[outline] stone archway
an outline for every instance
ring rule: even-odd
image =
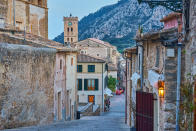
[[[158,105],[159,101],[158,103],[158,97],[156,93],[154,93],[153,96],[154,100],[153,98],[154,104],[153,102],[154,108],[154,114],[153,118],[154,116],[153,120],[154,126],[153,124],[154,131],[158,131],[159,119],[159,113],[158,108],[159,110],[159,103]]]

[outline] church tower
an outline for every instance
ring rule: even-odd
[[[64,43],[72,43],[70,44],[77,42],[78,42],[78,17],[72,17],[72,15],[69,16],[71,17],[64,17]]]

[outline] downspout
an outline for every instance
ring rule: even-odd
[[[127,66],[128,62],[127,61],[127,57],[126,60],[126,87],[125,91],[126,91],[125,104],[125,123],[127,123],[127,77],[128,72],[127,68],[128,70]]]
[[[103,62],[102,64],[102,112],[104,112],[104,93],[103,95],[104,91],[103,93],[104,89],[103,76]]]
[[[177,60],[178,58],[177,67],[177,91],[176,106],[176,131],[179,131],[179,113],[180,97],[180,93],[181,77],[181,52],[182,42],[182,38],[180,36],[182,32],[182,23],[180,19],[180,17],[178,17],[178,36],[179,34],[178,43],[178,56]]]
[[[143,90],[143,54],[144,48],[143,50],[143,45],[139,45],[137,46],[141,47],[142,50],[140,56],[139,54],[140,60],[140,66],[139,64],[140,68],[139,66],[140,70],[140,76],[141,80],[141,84],[140,87],[142,92]],[[139,49],[139,48],[138,47],[138,49]]]
[[[15,0],[13,0],[13,25],[15,28]]]

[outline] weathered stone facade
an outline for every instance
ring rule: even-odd
[[[154,111],[153,116],[154,124],[153,126],[154,130],[163,131],[171,131],[175,130],[176,126],[175,127],[176,120],[175,122],[176,116],[176,98],[177,76],[177,47],[178,39],[176,39],[178,34],[176,28],[167,29],[155,32],[146,33],[136,37],[138,44],[137,48],[135,47],[126,49],[125,52],[126,57],[129,61],[127,63],[127,100],[131,99],[132,103],[130,105],[129,101],[127,105],[132,107],[127,107],[128,112],[127,115],[128,124],[135,128],[135,114],[133,110],[131,115],[132,119],[131,124],[130,122],[130,113],[134,106],[134,100],[137,104],[137,100],[135,101],[135,97],[136,90],[141,90],[141,82],[142,84],[142,91],[147,92],[153,94],[154,98],[153,102],[154,104]],[[158,80],[163,80],[165,84],[164,93],[164,98],[159,98],[158,87]],[[182,59],[181,66],[185,67],[185,57],[184,50],[182,52]],[[183,67],[180,74],[184,74],[184,70]],[[132,89],[131,94],[130,92],[129,85]],[[183,82],[184,77],[180,78]],[[172,41],[173,42],[167,42]]]
[[[77,54],[77,50],[72,48],[63,47],[62,44],[49,40],[43,38],[35,35],[29,34],[24,35],[24,32],[12,30],[3,29],[0,33],[0,51],[1,49],[0,58],[0,106],[0,129],[5,128],[11,128],[23,126],[36,125],[46,124],[50,123],[54,121],[63,120],[67,117],[71,119],[75,119],[77,108],[77,103],[76,76]],[[69,98],[65,90],[69,90],[70,96],[69,94]],[[63,64],[60,71],[60,63]],[[69,101],[71,103],[67,106]],[[69,111],[68,115],[65,114]],[[64,60],[61,63],[60,60]],[[61,93],[59,96],[59,92]]]
[[[12,0],[1,0],[0,6],[1,4],[0,13],[0,27],[3,28],[16,29],[20,30],[24,30],[28,33],[32,33],[32,34],[44,37],[44,38],[48,38],[48,15],[47,0],[30,0],[32,1],[24,0],[15,0],[15,2]],[[15,3],[15,7],[14,5]],[[14,20],[15,18],[15,22]]]
[[[184,21],[189,24],[189,28],[190,29],[186,30],[186,34],[185,41],[184,41],[186,53],[185,60],[185,75],[184,73],[185,78],[189,75],[187,74],[191,74],[192,78],[193,81],[196,81],[196,76],[195,78],[196,72],[196,34],[195,36],[196,32],[196,1],[194,0],[190,0],[190,10],[189,8],[190,13],[184,15]],[[196,110],[194,110],[193,117],[193,130],[196,130]],[[195,82],[195,86],[193,86],[194,96],[194,100],[196,96],[194,95],[196,90],[196,82]],[[187,26],[185,24],[184,27],[186,27]],[[184,5],[184,9],[186,8]],[[189,19],[186,18],[190,17],[189,18]],[[185,16],[188,15],[190,16]],[[188,28],[184,28],[186,29]]]
[[[54,83],[54,70],[55,64],[56,50],[47,48],[37,48],[24,45],[6,44],[1,43],[0,46],[0,106],[0,124],[0,128],[12,128],[22,126],[26,126],[38,124],[43,124],[52,123],[54,115],[53,110],[54,106],[53,97],[54,91],[53,87]]]

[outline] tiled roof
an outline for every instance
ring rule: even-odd
[[[105,61],[101,59],[90,56],[89,55],[79,54],[77,58],[78,63],[105,63]]]
[[[47,39],[44,38],[39,36],[28,33],[25,34],[24,31],[20,31],[5,29],[0,29],[0,33],[1,35],[5,35],[11,39],[20,40],[24,40],[25,38],[26,43],[30,44],[32,46],[41,46],[45,47],[52,48],[63,51],[74,51],[72,52],[78,51],[77,49],[73,48],[69,48],[64,46],[60,43]],[[16,32],[14,34],[10,33],[12,32]],[[15,44],[17,43],[12,43]]]
[[[182,15],[183,14],[174,12],[172,13],[171,13],[163,18],[163,19],[160,20],[160,22],[164,22],[169,20],[173,18],[182,17]]]
[[[106,42],[103,41],[95,38],[89,38],[89,40],[99,43],[106,46],[113,47],[110,43]]]

